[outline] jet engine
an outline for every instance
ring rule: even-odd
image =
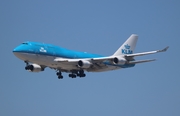
[[[115,57],[113,60],[114,65],[115,64],[124,65],[125,64],[127,60],[125,58],[119,57]]]
[[[36,64],[33,64],[26,66],[25,69],[31,72],[39,72],[44,70],[40,65]]]
[[[89,68],[91,66],[91,62],[84,60],[79,60],[78,63],[78,67],[83,68]]]

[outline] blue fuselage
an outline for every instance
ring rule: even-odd
[[[35,42],[27,42],[23,43],[14,49],[13,52],[17,52],[35,54],[45,55],[59,57],[74,59],[79,58],[92,58],[103,57],[102,55],[92,54],[84,52],[80,52],[66,49],[61,47],[52,45],[50,44],[46,44]]]

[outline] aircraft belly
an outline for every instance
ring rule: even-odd
[[[19,58],[25,61],[27,61],[33,63],[34,63],[48,67],[56,69],[64,70],[65,71],[76,70],[80,70],[79,66],[78,68],[76,64],[77,63],[73,63],[63,62],[62,63],[56,62],[54,61],[55,57],[56,56],[49,56],[36,54],[22,53],[16,53],[15,55]],[[119,69],[119,67],[111,66],[104,65],[100,66],[102,65],[96,66],[96,65],[89,68],[83,70],[85,70],[89,72],[100,72],[114,70]]]

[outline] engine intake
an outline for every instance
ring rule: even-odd
[[[114,65],[115,64],[124,65],[125,64],[127,60],[125,58],[119,57],[115,57],[113,60]]]
[[[39,72],[44,70],[40,65],[36,64],[33,64],[26,66],[25,69],[31,72]]]
[[[83,68],[89,68],[90,67],[92,63],[88,61],[84,60],[86,61],[83,60],[79,60],[78,63],[78,67]]]

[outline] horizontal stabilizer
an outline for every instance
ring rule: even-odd
[[[157,59],[147,59],[149,60],[145,60],[133,61],[128,62],[128,64],[134,64],[147,62],[155,61]]]

